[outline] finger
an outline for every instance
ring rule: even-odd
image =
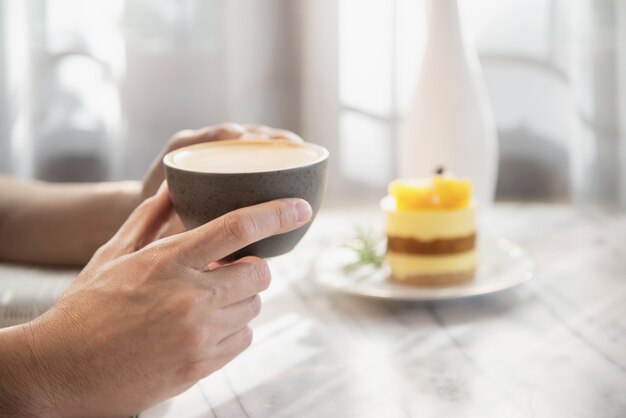
[[[206,272],[216,270],[216,269],[229,264],[231,264],[234,262],[231,260],[218,260],[213,262],[212,262],[202,268],[201,271]]]
[[[261,300],[258,294],[255,295],[230,305],[224,307],[213,313],[216,316],[214,320],[220,325],[215,329],[220,331],[216,336],[221,339],[229,335],[246,326],[251,321],[258,316],[261,310]]]
[[[273,128],[265,125],[251,124],[245,124],[244,127],[246,131],[242,138],[249,139],[260,139],[285,140],[290,142],[301,143],[305,141],[302,138],[293,132],[286,130]]]
[[[270,139],[272,130],[269,126],[257,124],[246,124],[242,126],[246,129],[241,139]]]
[[[219,261],[210,262],[212,263],[208,264],[204,270],[205,271],[212,271],[223,266],[227,264],[229,264],[229,262],[225,260],[217,260]]]
[[[193,380],[195,381],[205,377],[214,371],[220,369],[236,357],[247,348],[251,345],[253,338],[253,333],[251,327],[245,326],[221,340],[215,348],[208,353],[205,353],[203,357],[193,366],[196,370],[193,374]]]
[[[271,135],[271,139],[276,140],[284,140],[297,143],[301,143],[305,141],[301,138],[301,137],[294,133],[290,131],[278,129],[272,131]]]
[[[234,123],[225,123],[208,129],[207,136],[208,140],[213,141],[236,139],[241,137],[245,131],[244,127],[238,124]]]
[[[158,235],[158,239],[164,238],[169,236],[178,234],[182,232],[186,231],[186,229],[182,223],[178,214],[174,211],[172,211],[168,221],[161,230]]]
[[[241,139],[252,140],[268,140],[270,139],[270,135],[266,133],[260,132],[247,131],[242,135]]]
[[[253,340],[253,330],[248,326],[246,326],[223,338],[217,345],[217,351],[222,353],[222,355],[230,356],[230,359],[235,357],[251,345]]]
[[[245,257],[236,262],[216,269],[207,273],[197,273],[202,286],[210,290],[213,295],[213,300],[212,307],[217,308],[223,308],[233,304],[250,298],[267,289],[271,282],[271,273],[266,261],[256,257]]]
[[[311,206],[305,201],[301,199],[291,198],[287,199],[280,199],[244,208],[233,211],[193,230],[178,235],[174,246],[182,258],[187,258],[187,263],[191,268],[202,269],[211,262],[223,259],[238,250],[250,244],[273,235],[285,233],[298,228],[307,223],[312,215]]]
[[[232,139],[238,139],[244,134],[245,130],[241,125],[233,123],[225,123],[219,125],[203,128],[195,131],[191,130],[182,131],[175,136],[168,148],[168,152],[186,146],[204,142],[208,142]]]
[[[173,210],[166,183],[164,182],[154,196],[141,203],[131,214],[117,232],[106,245],[105,257],[111,259],[137,251],[154,240],[162,227],[167,221]]]
[[[270,134],[269,133],[273,128],[270,127],[266,125],[260,124],[244,124],[243,126],[247,132],[264,133]]]

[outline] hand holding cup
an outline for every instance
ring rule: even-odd
[[[253,333],[247,325],[260,311],[259,293],[269,286],[271,278],[266,262],[256,257],[248,257],[215,268],[215,262],[236,251],[271,235],[287,233],[308,223],[312,212],[308,203],[299,199],[281,199],[231,212],[193,230],[153,241],[173,210],[167,188],[163,186],[157,194],[140,205],[112,239],[100,248],[72,285],[51,310],[30,323],[6,330],[13,344],[0,347],[13,366],[29,373],[5,374],[0,366],[0,395],[8,395],[16,416],[130,416],[167,398],[182,392],[199,380],[221,367],[250,345]]]

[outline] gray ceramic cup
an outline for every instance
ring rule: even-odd
[[[254,243],[230,255],[227,259],[234,259],[249,255],[266,258],[284,254],[292,250],[305,234],[318,211],[326,188],[328,151],[321,146],[309,143],[295,143],[267,140],[249,140],[248,139],[211,142],[184,147],[168,153],[164,158],[165,175],[174,207],[187,229],[195,228],[234,210],[281,198],[302,198],[311,205],[313,212],[311,221],[299,229],[283,234],[273,236]],[[243,147],[249,144],[263,144],[272,147],[306,147],[308,152],[313,152],[317,157],[301,165],[267,171],[251,171],[243,170],[233,173],[197,171],[176,162],[180,152],[190,152],[208,147],[236,146]]]

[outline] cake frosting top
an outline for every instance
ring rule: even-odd
[[[389,194],[395,201],[397,211],[436,210],[455,210],[467,208],[472,205],[472,181],[466,178],[460,178],[449,175],[437,174],[431,178],[423,179],[396,179],[389,184]]]

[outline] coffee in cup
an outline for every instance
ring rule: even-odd
[[[248,140],[236,140],[234,141],[223,141],[188,147],[173,152],[168,162],[172,167],[195,172],[219,174],[250,173],[274,171],[300,167],[314,162],[322,157],[323,150],[313,147],[296,143],[265,140],[254,141]]]
[[[193,145],[172,151],[164,157],[165,172],[173,204],[183,223],[189,229],[197,227],[233,210],[281,198],[297,197],[306,200],[313,208],[313,218],[320,207],[326,184],[328,151],[323,147],[309,143],[296,143],[284,141],[247,139],[211,142]],[[267,257],[283,254],[293,249],[310,226],[310,222],[297,230],[267,238],[252,244],[233,254],[228,258],[237,258],[247,255]]]

